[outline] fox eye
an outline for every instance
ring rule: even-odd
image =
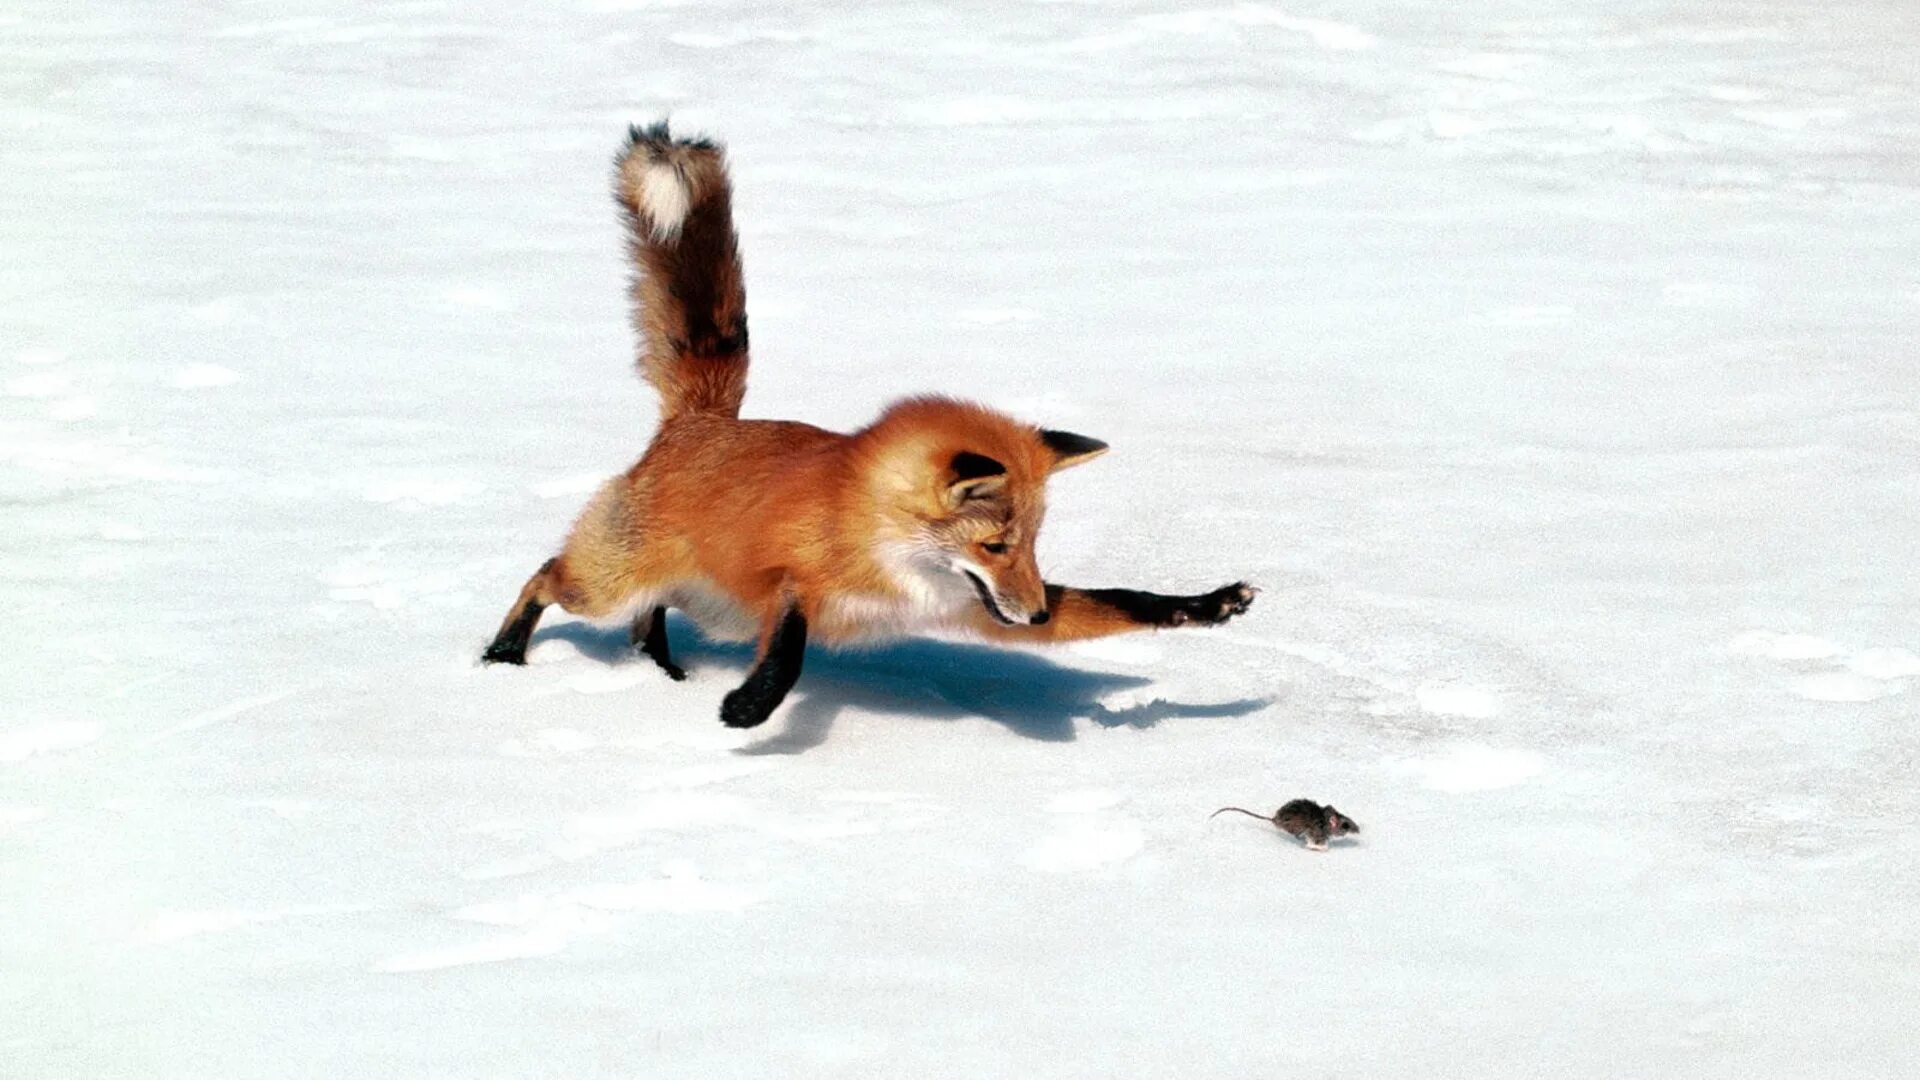
[[[986,542],[981,545],[983,550],[991,554],[1003,554],[1008,550],[1008,546],[1003,542]]]

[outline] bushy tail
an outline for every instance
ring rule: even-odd
[[[642,373],[661,395],[661,420],[692,411],[737,416],[745,390],[748,344],[743,274],[731,217],[731,190],[722,146],[704,139],[673,139],[664,120],[646,128],[631,127],[629,142],[617,159],[615,189],[627,223],[635,273],[631,291]]]

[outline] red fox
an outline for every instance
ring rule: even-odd
[[[544,608],[555,604],[590,619],[631,619],[631,642],[676,681],[686,676],[670,659],[664,612],[677,607],[711,637],[758,642],[756,663],[720,708],[724,724],[744,728],[763,723],[797,682],[808,638],[829,644],[896,636],[920,629],[964,629],[1005,641],[1069,641],[1147,628],[1220,623],[1247,610],[1256,592],[1243,581],[1192,597],[1044,583],[1034,557],[1049,475],[1100,456],[1107,444],[1081,435],[1037,428],[976,404],[934,396],[900,400],[864,429],[845,435],[798,422],[739,419],[749,359],[745,295],[723,148],[705,139],[674,139],[664,122],[633,130],[617,161],[615,186],[636,268],[631,291],[642,373],[660,394],[660,427],[641,460],[594,494],[563,545],[527,582],[482,659],[519,665]]]

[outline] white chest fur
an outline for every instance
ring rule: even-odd
[[[829,597],[821,606],[822,631],[842,640],[873,640],[903,636],[948,622],[970,603],[977,603],[964,579],[911,547],[903,546],[882,552],[879,560],[894,587],[891,592],[855,592]]]

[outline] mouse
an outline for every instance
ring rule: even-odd
[[[1281,807],[1270,817],[1237,807],[1222,807],[1209,817],[1216,817],[1220,813],[1233,811],[1270,822],[1282,830],[1301,840],[1310,851],[1326,851],[1329,838],[1360,833],[1360,827],[1357,822],[1343,814],[1330,805],[1324,806],[1307,799],[1294,799]]]

